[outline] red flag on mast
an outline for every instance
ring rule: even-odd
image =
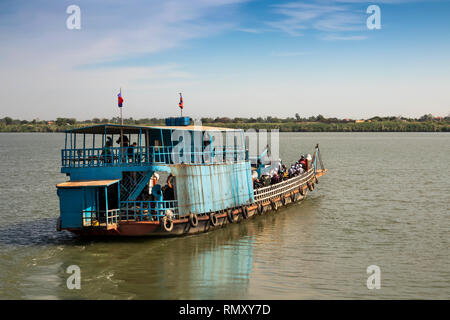
[[[118,106],[120,109],[123,105],[123,101],[124,101],[121,94],[121,89],[118,95]]]
[[[182,95],[183,94],[179,93],[180,95],[180,99],[179,106],[182,110],[183,108],[183,102]]]

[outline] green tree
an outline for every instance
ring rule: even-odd
[[[324,120],[326,120],[324,116],[320,114],[319,114],[316,119],[316,121],[320,122],[324,122]]]
[[[66,124],[67,122],[65,118],[57,118],[56,121],[56,125],[58,126],[62,126]]]
[[[426,114],[422,116],[419,120],[420,121],[432,121],[433,119],[433,118],[432,114]]]
[[[13,123],[13,119],[9,117],[5,117],[4,120],[6,124],[7,125],[11,125]]]

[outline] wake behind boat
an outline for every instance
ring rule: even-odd
[[[166,126],[137,126],[106,124],[68,130],[65,134],[65,148],[61,151],[62,171],[71,179],[56,186],[60,202],[60,213],[57,229],[69,231],[79,235],[144,236],[166,236],[183,235],[209,231],[254,217],[304,199],[308,191],[313,191],[320,177],[326,173],[321,160],[318,144],[312,155],[306,155],[295,165],[288,169],[281,163],[265,165],[261,154],[256,165],[252,167],[243,130],[190,125],[189,117],[166,119]],[[235,141],[230,144],[221,144],[223,134],[228,137],[225,141]]]

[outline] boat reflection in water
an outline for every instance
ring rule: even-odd
[[[252,271],[253,261],[254,237],[250,236],[229,244],[219,246],[213,249],[201,253],[192,261],[191,278],[195,284],[203,282],[204,285],[195,287],[195,296],[206,296],[212,293],[211,290],[216,291],[215,294],[220,294],[222,291],[224,296],[230,293],[230,287],[242,287],[243,291],[246,288]]]
[[[33,262],[25,267],[16,275],[24,280],[15,295],[30,299],[46,298],[51,299],[229,299],[232,292],[232,298],[244,298],[248,288],[253,269],[254,259],[254,239],[258,223],[249,220],[249,223],[232,225],[214,232],[195,236],[156,239],[138,238],[123,240],[122,238],[102,240],[76,237],[71,240],[65,237],[62,243],[49,246],[42,250],[37,249]],[[70,290],[65,286],[70,275],[66,271],[70,265],[80,266],[81,274],[81,290]]]

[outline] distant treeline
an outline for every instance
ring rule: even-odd
[[[362,120],[327,118],[321,115],[303,118],[296,114],[295,117],[281,118],[274,117],[242,118],[229,118],[225,117],[209,118],[201,118],[203,125],[248,129],[252,128],[257,130],[262,129],[278,129],[282,132],[450,132],[450,115],[446,117],[435,117],[430,114],[425,115],[419,118],[389,117],[375,117],[368,119]],[[117,117],[110,119],[102,118],[104,119],[96,118],[89,120],[79,121],[74,118],[59,118],[45,121],[36,119],[31,121],[13,119],[9,117],[0,118],[0,132],[59,132],[79,127],[99,124],[110,123],[116,124],[120,123],[120,119]],[[146,118],[136,120],[132,118],[125,118],[123,124],[132,125],[161,125],[165,123],[165,119],[153,118]]]

